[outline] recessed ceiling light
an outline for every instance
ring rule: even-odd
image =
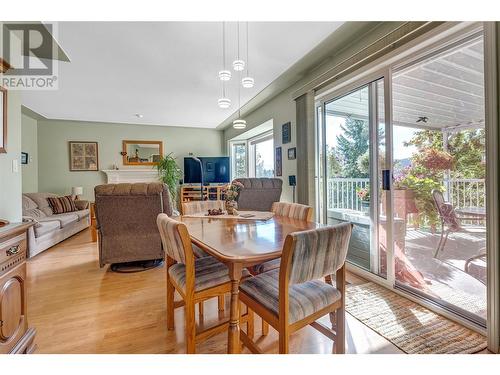
[[[134,116],[138,118],[143,118],[144,116],[142,114],[138,113],[137,112]]]

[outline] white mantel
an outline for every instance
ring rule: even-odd
[[[120,169],[116,170],[101,170],[106,174],[107,178],[107,183],[125,183],[148,182],[159,182],[158,170],[153,169]]]

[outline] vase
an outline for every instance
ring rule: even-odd
[[[364,214],[369,214],[370,208],[370,201],[361,201],[361,205],[362,211]]]
[[[225,209],[228,215],[236,215],[237,211],[237,202],[234,200],[226,200],[225,203]]]

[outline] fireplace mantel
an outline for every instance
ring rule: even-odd
[[[106,174],[107,178],[107,183],[125,183],[148,182],[159,182],[158,170],[152,169],[135,169],[129,168],[131,169],[105,170],[101,171]]]

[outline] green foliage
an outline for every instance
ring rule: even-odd
[[[344,177],[357,178],[367,178],[369,173],[360,171],[358,164],[358,158],[363,155],[368,151],[369,141],[369,129],[368,125],[365,121],[348,117],[344,125],[341,126],[343,133],[337,137],[337,141],[338,147],[337,151],[339,156],[340,162],[343,166],[343,173]]]
[[[329,178],[341,176],[342,174],[342,166],[339,160],[336,149],[333,147],[329,147],[327,150],[327,164],[328,168],[327,175]]]
[[[180,179],[182,175],[182,170],[177,166],[176,159],[172,156],[172,152],[159,160],[158,164],[154,166],[158,170],[160,178],[168,187],[171,196],[173,201],[175,202],[177,194],[177,186]]]

